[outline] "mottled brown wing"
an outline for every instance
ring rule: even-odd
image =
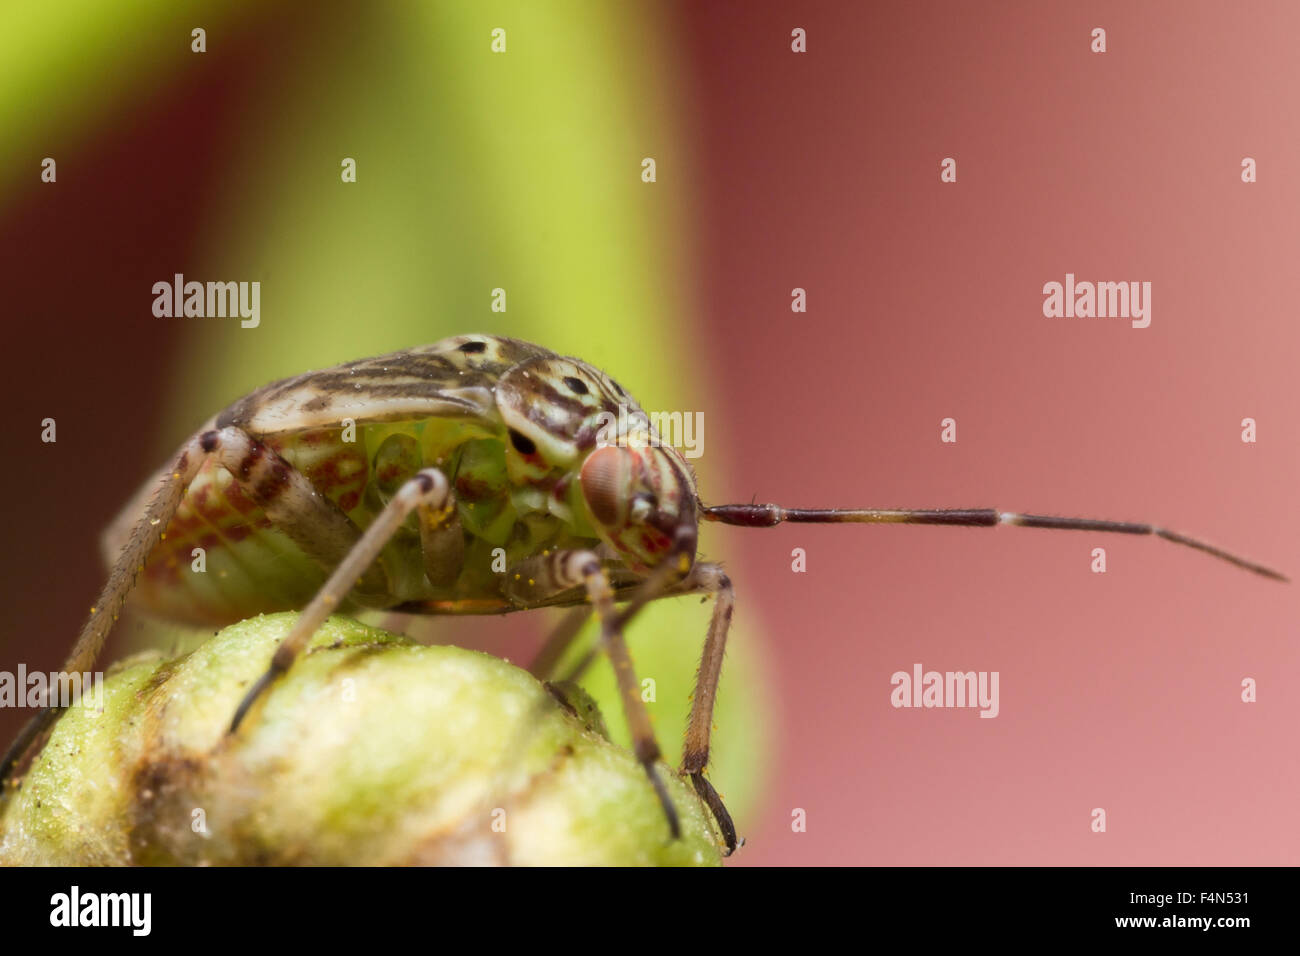
[[[521,361],[552,355],[548,350],[514,339],[485,335],[462,335],[427,345],[306,373],[269,384],[240,399],[217,416],[216,427],[239,426],[255,436],[262,437],[316,427],[335,426],[347,418],[359,425],[390,421],[407,421],[429,417],[498,419],[492,391],[503,374]]]

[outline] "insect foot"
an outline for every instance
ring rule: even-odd
[[[50,742],[0,804],[0,864],[108,865],[719,865],[720,856],[709,812],[684,781],[669,773],[666,786],[680,815],[681,839],[667,842],[662,809],[633,753],[608,742],[591,700],[579,694],[581,719],[525,671],[493,656],[448,646],[425,646],[342,617],[329,618],[237,738],[223,735],[230,710],[299,617],[291,612],[259,617],[226,628],[188,655],[169,660],[157,655],[127,660],[105,679],[102,714],[71,708],[62,714]]]

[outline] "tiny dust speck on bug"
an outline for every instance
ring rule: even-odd
[[[231,717],[232,735],[264,693],[291,665],[326,618],[337,609],[382,609],[412,614],[491,614],[548,607],[572,607],[530,668],[541,680],[578,678],[592,655],[566,676],[552,673],[591,612],[600,620],[599,648],[611,657],[637,758],[661,801],[671,836],[679,836],[678,816],[657,767],[661,755],[623,636],[628,623],[654,599],[696,593],[714,596],[680,767],[712,813],[728,854],[737,847],[736,827],[706,775],[714,704],[734,602],[732,583],[718,565],[696,559],[700,521],[768,528],[781,523],[890,523],[992,527],[997,525],[1154,535],[1277,580],[1282,574],[1195,539],[1148,524],[1023,514],[987,509],[908,510],[787,508],[770,504],[704,505],[692,469],[679,451],[660,442],[646,414],[615,380],[587,363],[511,338],[469,334],[272,383],[235,402],[200,428],[133,500],[104,536],[111,573],[63,669],[71,673],[91,670],[130,592],[147,612],[181,623],[225,625],[259,613],[304,608],[295,625]],[[0,777],[7,781],[68,704],[48,698],[0,763]],[[229,553],[230,564],[253,572],[222,577],[186,573],[193,548]]]

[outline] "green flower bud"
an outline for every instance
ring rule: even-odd
[[[189,654],[169,661],[154,653],[117,664],[103,684],[102,707],[77,704],[62,715],[44,749],[0,805],[0,862],[7,864],[102,865],[392,865],[411,864],[718,865],[721,853],[711,818],[688,783],[660,766],[681,819],[682,838],[671,841],[664,812],[634,755],[607,740],[596,705],[575,686],[553,693],[523,670],[490,655],[447,646],[425,646],[345,618],[332,618],[316,633],[310,648],[253,708],[235,736],[226,735],[231,715],[297,617],[290,613],[258,617],[225,629]]]

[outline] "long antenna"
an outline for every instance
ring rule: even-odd
[[[770,527],[783,523],[818,523],[911,524],[989,527],[1004,525],[1038,528],[1156,536],[1168,541],[1195,549],[1267,578],[1289,583],[1289,578],[1277,571],[1193,538],[1149,524],[1095,519],[1024,514],[987,509],[904,510],[858,509],[788,509],[772,504],[735,504],[715,506],[702,506],[701,515],[706,520],[747,527]]]

